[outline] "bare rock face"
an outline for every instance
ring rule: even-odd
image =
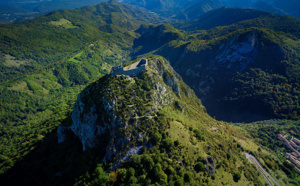
[[[94,147],[97,142],[96,141],[96,136],[100,135],[101,133],[101,129],[103,132],[103,128],[99,128],[101,127],[97,125],[96,124],[98,118],[98,114],[96,112],[95,105],[91,108],[89,112],[83,115],[83,111],[85,104],[81,101],[80,97],[81,95],[79,94],[77,103],[74,105],[73,109],[72,118],[73,124],[70,128],[76,136],[78,136],[81,140],[83,146],[83,150],[86,150],[86,148],[90,148]]]
[[[66,137],[66,133],[69,129],[70,128],[66,126],[62,126],[62,125],[58,127],[57,131],[58,139],[58,143],[60,143],[64,142]]]
[[[248,66],[255,62],[258,56],[258,50],[260,45],[259,38],[261,33],[257,30],[254,30],[245,34],[239,34],[234,37],[229,39],[217,48],[210,61],[208,62],[195,63],[192,67],[187,69],[181,73],[185,74],[185,76],[190,78],[199,79],[199,81],[195,81],[195,83],[192,87],[197,90],[197,92],[200,97],[204,97],[212,91],[218,77],[228,73],[241,72],[245,70]]]
[[[178,97],[180,95],[180,91],[178,79],[181,81],[183,80],[181,78],[176,72],[175,75],[172,73],[170,73],[170,69],[168,68],[172,68],[170,66],[166,66],[162,61],[159,60],[155,63],[153,63],[151,64],[163,78],[164,83],[168,85],[172,88],[173,92],[175,92]]]
[[[83,146],[83,152],[88,148],[93,148],[98,145],[103,145],[103,141],[99,140],[99,137],[105,135],[110,138],[109,142],[106,145],[106,154],[103,161],[109,160],[118,153],[118,149],[124,145],[132,139],[130,135],[120,138],[116,139],[118,133],[122,132],[114,129],[125,127],[129,124],[128,123],[120,120],[120,119],[116,113],[116,99],[110,99],[109,101],[107,97],[99,97],[100,104],[96,102],[92,107],[83,102],[86,97],[87,99],[88,94],[84,95],[84,93],[79,95],[77,101],[74,106],[72,115],[72,119],[73,123],[70,127],[74,134],[79,137]],[[92,91],[91,89],[86,92]],[[101,110],[101,113],[98,112]]]
[[[219,64],[221,66],[219,67],[226,66],[227,69],[234,68],[240,71],[243,71],[249,64],[254,62],[257,56],[257,50],[259,43],[257,37],[258,31],[254,31],[245,36],[239,35],[235,37],[227,43],[220,46],[219,50],[223,52],[220,52],[215,58],[215,62]]]

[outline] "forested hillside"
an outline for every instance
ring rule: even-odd
[[[104,38],[106,33],[111,33],[116,32],[121,34],[118,37],[122,40],[128,40],[125,38],[132,38],[136,37],[132,31],[138,28],[141,23],[155,22],[160,21],[155,16],[145,13],[143,9],[134,9],[129,5],[123,5],[115,2],[113,3],[105,3],[92,7],[86,7],[73,11],[65,10],[54,12],[23,24],[9,25],[0,25],[1,55],[1,61],[3,61],[0,65],[1,71],[0,82],[6,81],[21,76],[25,73],[36,71],[51,64],[67,60],[73,55],[99,39]],[[112,44],[114,39],[108,39]]]
[[[77,95],[84,86],[109,72],[111,67],[131,59],[129,54],[132,49],[133,41],[138,35],[132,31],[138,28],[140,23],[147,23],[156,20],[156,18],[140,9],[114,2],[101,4],[93,7],[86,7],[72,11],[65,10],[56,12],[50,14],[22,24],[14,25],[1,25],[1,76],[0,99],[1,145],[0,149],[1,159],[1,173],[4,172],[18,160],[34,149],[39,142],[50,133],[68,116]]]
[[[183,78],[195,91],[198,96],[202,98],[210,114],[214,115],[219,119],[224,119],[230,121],[245,121],[247,118],[251,120],[271,118],[274,117],[296,119],[299,117],[299,101],[298,103],[299,92],[299,19],[288,17],[277,16],[258,11],[226,8],[221,8],[215,12],[220,16],[211,17],[211,23],[218,27],[203,31],[196,31],[199,29],[203,29],[197,20],[183,25],[175,24],[176,27],[199,33],[182,36],[163,45],[152,53],[161,55],[170,60],[173,67],[181,74]],[[237,19],[236,14],[241,15],[241,21],[231,24],[225,20]],[[202,17],[210,17],[208,13]],[[150,28],[147,32],[155,32]],[[168,28],[174,33],[176,30]],[[171,37],[165,36],[164,40]],[[252,19],[254,15],[258,18]],[[143,39],[142,35],[138,40]],[[225,24],[229,26],[220,26]]]

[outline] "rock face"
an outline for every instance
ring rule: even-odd
[[[103,158],[104,162],[114,159],[122,160],[129,158],[129,155],[138,153],[143,146],[147,143],[147,129],[151,127],[153,123],[152,119],[161,108],[174,105],[175,100],[179,99],[183,96],[191,96],[196,97],[192,90],[183,83],[181,78],[170,66],[166,61],[161,58],[150,59],[147,70],[142,72],[139,76],[135,78],[125,75],[106,76],[89,86],[82,92],[78,96],[77,100],[73,108],[72,118],[73,124],[69,127],[60,126],[58,130],[58,141],[62,142],[64,138],[64,131],[69,129],[80,139],[83,146],[83,151],[89,148],[99,147],[106,149],[106,154]],[[181,96],[181,91],[186,93]],[[185,87],[183,91],[181,87]]]
[[[215,165],[212,157],[208,157],[207,159],[205,158],[203,158],[202,163],[206,165],[206,169],[209,174],[210,175],[214,175],[215,173]]]
[[[59,126],[57,130],[58,139],[58,143],[60,143],[64,142],[66,137],[66,133],[69,129],[69,127],[63,126]]]
[[[199,80],[191,87],[196,87],[198,95],[202,98],[209,94],[212,91],[217,79],[222,79],[225,75],[232,74],[238,71],[241,72],[245,70],[249,65],[253,64],[257,60],[259,51],[260,43],[258,37],[260,37],[260,31],[256,30],[246,33],[237,35],[229,40],[225,42],[216,49],[214,54],[210,58],[210,62],[199,61],[199,63],[194,63],[190,68],[186,68],[184,72],[178,71],[185,75],[186,78],[194,78]]]
[[[95,112],[96,110],[94,105],[88,113],[83,115],[83,109],[85,105],[82,101],[81,103],[80,93],[79,95],[76,103],[73,108],[72,118],[73,124],[70,128],[74,134],[80,138],[82,142],[83,148],[83,150],[86,150],[86,148],[93,148],[96,142],[96,136],[100,135],[101,134],[101,130],[100,126],[97,126],[96,124],[98,117],[98,116]]]
[[[229,69],[235,66],[236,70],[241,71],[245,70],[245,69],[249,64],[254,62],[257,56],[257,50],[259,43],[256,35],[258,31],[254,31],[245,36],[245,38],[241,38],[241,34],[235,37],[227,43],[220,46],[219,49],[221,51],[215,58],[215,63],[219,64],[218,66],[222,67],[222,66],[227,68],[228,69]]]

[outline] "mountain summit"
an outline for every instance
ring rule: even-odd
[[[159,56],[150,56],[145,59],[125,65],[124,69],[130,69],[134,66],[133,70],[143,67],[142,71],[134,75],[125,70],[123,74],[114,67],[112,73],[101,78],[88,86],[79,94],[72,113],[72,124],[68,126],[59,126],[58,131],[58,139],[61,144],[67,137],[67,131],[71,131],[80,141],[85,152],[94,149],[99,149],[97,154],[104,166],[99,165],[91,177],[83,176],[77,183],[106,184],[116,185],[141,184],[150,183],[163,185],[172,184],[179,185],[186,184],[191,185],[214,184],[220,184],[226,179],[219,174],[216,175],[216,170],[221,171],[226,170],[226,174],[234,179],[229,182],[236,185],[241,177],[238,170],[244,170],[243,183],[250,183],[263,184],[253,172],[257,171],[253,167],[247,168],[247,165],[242,163],[245,159],[244,148],[238,141],[242,142],[246,140],[242,137],[243,133],[231,128],[225,123],[214,120],[207,114],[205,108],[192,90],[182,80],[165,59]],[[141,67],[136,66],[141,62],[145,62]],[[236,135],[232,135],[233,129]]]
[[[166,108],[177,109],[182,113],[190,111],[184,106],[193,99],[193,104],[198,111],[204,114],[205,110],[201,103],[197,98],[192,90],[183,82],[181,78],[170,66],[162,57],[149,58],[150,61],[131,70],[130,67],[147,60],[142,58],[141,62],[134,63],[124,67],[128,71],[116,69],[111,74],[101,78],[89,86],[82,92],[79,95],[73,109],[72,118],[73,123],[69,128],[73,133],[80,138],[84,150],[100,145],[106,149],[106,154],[103,160],[105,161],[119,156],[122,152],[126,154],[136,149],[141,149],[146,144],[151,146],[146,139],[150,139],[153,132],[155,132],[151,130],[159,125],[164,125],[164,123],[157,122],[158,117],[161,110]],[[64,136],[62,135],[66,127],[61,127],[59,130],[59,141],[63,141]],[[131,147],[129,149],[123,147]]]

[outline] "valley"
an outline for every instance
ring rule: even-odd
[[[0,185],[30,185],[151,185],[261,185],[269,183],[254,165],[250,164],[245,154],[254,159],[275,181],[270,181],[279,185],[297,185],[299,177],[295,167],[287,161],[286,153],[290,152],[276,136],[283,131],[293,130],[296,137],[300,137],[299,119],[300,73],[300,48],[300,20],[294,17],[277,15],[256,10],[224,7],[209,9],[198,15],[189,6],[200,4],[170,3],[155,6],[147,1],[143,3],[129,2],[144,8],[112,1],[70,10],[55,11],[34,19],[16,24],[0,24]],[[153,13],[174,6],[173,18],[169,19],[170,12]],[[142,58],[148,62],[141,70],[135,66]],[[175,10],[182,10],[183,6],[192,13],[177,14]],[[110,74],[112,68],[121,65],[123,69]],[[221,7],[221,1],[214,5]]]

